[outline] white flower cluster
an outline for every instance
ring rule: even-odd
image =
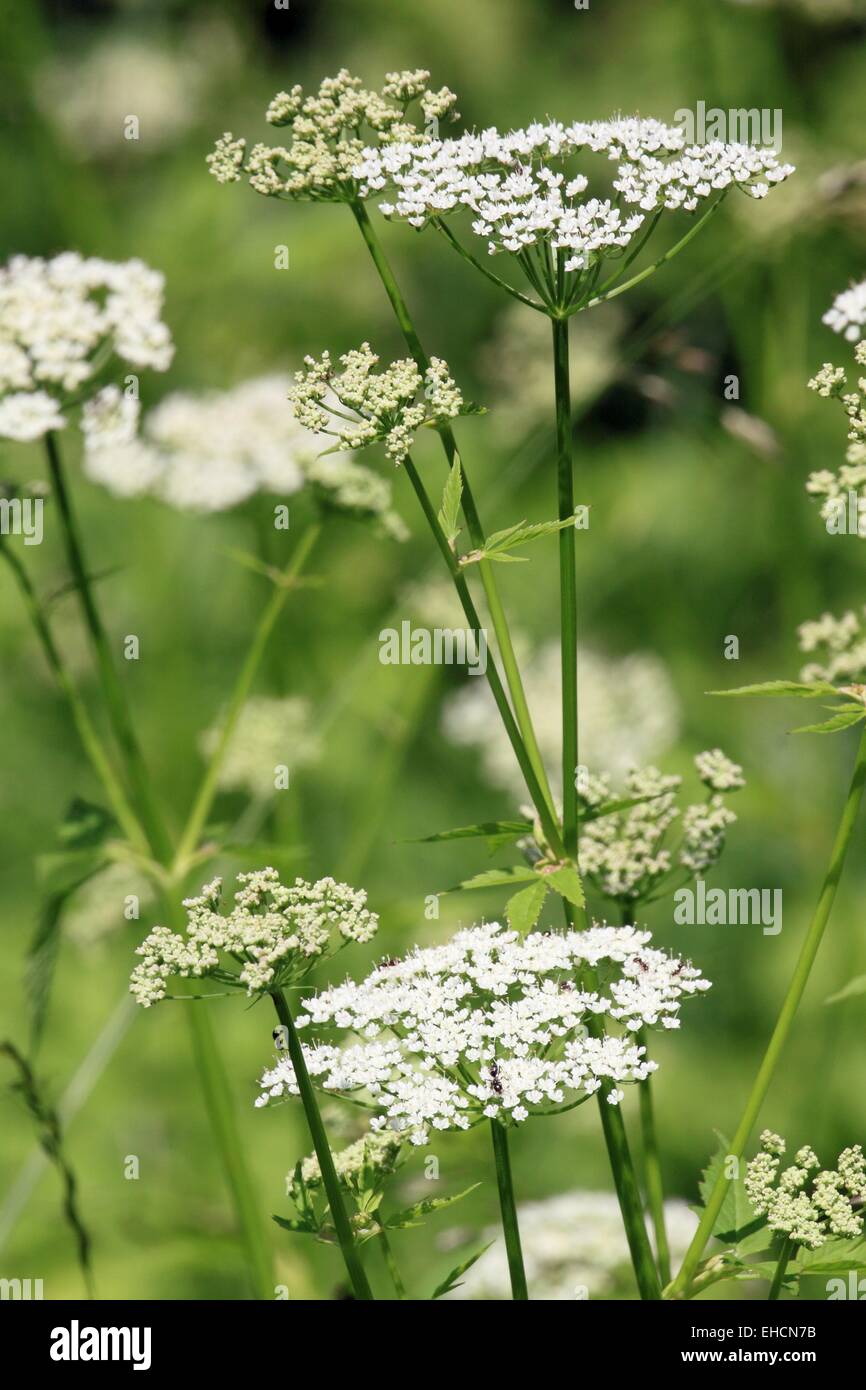
[[[644,1079],[656,1066],[628,1035],[645,1026],[678,1027],[681,1000],[710,988],[693,965],[648,948],[650,933],[598,924],[585,932],[519,934],[494,923],[461,930],[445,945],[413,950],[405,959],[384,962],[361,983],[347,982],[306,1000],[297,1027],[331,1025],[356,1035],[358,1042],[307,1044],[304,1051],[309,1071],[324,1090],[364,1099],[376,1112],[370,1124],[375,1131],[394,1130],[419,1146],[428,1143],[431,1130],[467,1129],[487,1118],[518,1124],[532,1114],[567,1109],[612,1082],[606,1098],[614,1105],[624,1097],[619,1084]],[[291,1061],[283,1055],[262,1077],[258,1106],[298,1091]],[[594,1016],[625,1028],[625,1034],[589,1035],[586,1021]],[[588,989],[580,983],[586,967],[594,971],[601,983]]]
[[[663,755],[675,743],[680,727],[680,706],[668,667],[653,653],[639,652],[615,658],[581,646],[578,653],[580,708],[580,754],[583,764],[607,769],[618,786],[630,769]],[[526,792],[523,780],[486,683],[472,680],[445,703],[443,725],[446,737],[456,745],[478,747],[485,775],[492,784],[519,798]],[[531,709],[540,752],[556,796],[561,795],[561,655],[559,641],[546,642],[534,651],[518,633],[517,642],[528,704]]]
[[[164,371],[171,364],[173,349],[169,330],[161,318],[165,278],[139,260],[117,263],[67,252],[50,259],[16,256],[0,269],[0,436],[26,442],[40,438],[49,430],[64,428],[67,398],[79,392],[112,355],[134,365]]]
[[[579,868],[598,893],[631,908],[663,894],[670,879],[695,876],[716,863],[724,847],[726,832],[738,817],[726,804],[723,793],[745,786],[742,769],[718,749],[699,754],[694,760],[699,776],[712,793],[706,801],[688,805],[682,813],[676,803],[683,779],[675,775],[664,775],[652,767],[633,770],[626,778],[624,797],[650,797],[625,811],[592,819],[582,826],[579,847]],[[603,776],[578,783],[579,800],[590,811],[611,798],[609,779]],[[678,847],[667,846],[668,830],[681,817],[681,837]]]
[[[320,443],[296,421],[287,401],[293,380],[287,375],[276,374],[252,379],[224,392],[173,393],[147,414],[139,432],[140,402],[123,395],[116,386],[107,386],[85,405],[81,418],[85,444],[84,467],[87,476],[121,498],[151,495],[179,509],[212,513],[235,507],[259,491],[286,498],[309,482],[326,506],[376,518],[391,535],[402,536],[401,523],[391,509],[390,484],[353,460],[343,457],[338,468],[328,468],[318,456]]]
[[[858,615],[850,610],[838,619],[829,613],[824,613],[820,619],[805,622],[797,628],[801,652],[821,654],[821,661],[813,660],[802,668],[799,678],[804,682],[826,681],[832,683],[840,680],[861,681],[866,675],[866,628]],[[866,607],[862,612],[866,617]]]
[[[395,141],[408,145],[426,137],[410,113],[416,102],[426,127],[436,129],[440,118],[456,119],[455,95],[444,87],[435,92],[429,88],[430,73],[424,69],[389,73],[380,92],[364,89],[361,80],[342,68],[335,76],[324,79],[316,93],[306,96],[300,86],[276,94],[265,114],[270,125],[288,128],[288,144],[273,146],[257,143],[246,156],[246,141],[226,132],[206,160],[212,174],[220,183],[237,182],[245,172],[252,188],[260,194],[319,201],[356,201],[359,197],[359,183],[353,170],[372,142],[382,146]]]
[[[866,539],[866,374],[857,378],[857,390],[847,390],[848,380],[846,370],[827,362],[808,384],[819,396],[840,400],[847,417],[847,447],[844,462],[837,471],[824,469],[813,472],[806,483],[807,492],[822,499],[820,513],[830,531],[847,531],[849,494],[854,493],[857,501],[857,534]],[[860,339],[866,312],[866,281],[838,298],[824,321],[829,322],[851,340]],[[866,339],[856,342],[854,354],[857,365],[866,368]],[[848,299],[845,309],[836,307]]]
[[[518,1217],[525,1270],[533,1299],[540,1301],[559,1301],[632,1295],[633,1283],[630,1255],[617,1198],[612,1193],[575,1191],[518,1206]],[[486,1237],[495,1242],[462,1278],[460,1287],[448,1297],[457,1300],[506,1300],[512,1298],[507,1257],[501,1233],[491,1230]],[[665,1224],[672,1258],[675,1267],[686,1252],[697,1225],[697,1218],[684,1201],[672,1198],[664,1203]]]
[[[745,1189],[757,1215],[766,1215],[769,1228],[788,1236],[795,1244],[817,1249],[832,1237],[859,1237],[863,1231],[862,1205],[866,1197],[866,1162],[860,1144],[847,1148],[839,1156],[836,1170],[821,1170],[818,1158],[809,1146],[804,1146],[794,1155],[794,1163],[780,1172],[781,1158],[786,1149],[785,1140],[766,1129],[760,1138],[761,1150],[746,1166]]]
[[[864,336],[863,330],[866,325],[866,278],[837,295],[829,310],[824,314],[822,322],[838,333],[842,333],[850,342],[856,342]]]
[[[298,878],[290,888],[282,884],[273,867],[236,876],[240,885],[227,916],[220,912],[222,880],[218,878],[203,887],[199,896],[184,901],[188,919],[185,936],[157,926],[135,951],[143,959],[131,974],[130,991],[144,1008],[166,997],[166,984],[171,977],[209,977],[230,987],[245,986],[248,994],[267,992],[303,978],[317,961],[351,941],[366,942],[376,933],[378,918],[366,908],[366,893],[327,877],[312,884]]]
[[[380,372],[374,370],[379,360],[367,342],[341,356],[339,371],[327,351],[318,359],[306,356],[304,370],[297,372],[290,396],[297,421],[309,431],[334,436],[339,450],[355,450],[382,441],[387,455],[399,465],[409,454],[417,429],[456,417],[463,409],[463,400],[443,360],[434,357],[424,375],[411,358],[398,360]]]
[[[544,243],[564,255],[563,270],[582,272],[610,254],[619,255],[643,225],[646,214],[664,209],[694,211],[700,202],[735,186],[759,198],[794,171],[769,148],[719,142],[687,146],[682,127],[630,117],[596,122],[540,122],[502,134],[495,127],[445,140],[393,144],[366,150],[355,171],[366,195],[393,187],[394,198],[380,205],[382,211],[420,227],[463,207],[473,213],[473,232],[487,241],[490,255],[506,251],[519,256]],[[587,176],[573,167],[576,157],[602,153],[617,164],[612,197],[584,197],[589,185]],[[637,210],[626,214],[620,203]]]
[[[390,1131],[378,1132],[373,1131],[366,1134],[345,1148],[332,1153],[336,1174],[341,1185],[351,1192],[369,1191],[379,1187],[396,1171],[404,1152],[404,1146],[400,1137]],[[304,1185],[311,1190],[322,1188],[323,1182],[318,1157],[313,1154],[302,1159],[301,1174]],[[293,1175],[289,1175],[289,1181],[293,1181]]]

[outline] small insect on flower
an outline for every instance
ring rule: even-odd
[[[381,964],[361,983],[349,981],[306,999],[297,1018],[298,1029],[337,1028],[347,1035],[341,1043],[310,1041],[303,1046],[307,1069],[320,1087],[371,1109],[373,1131],[395,1130],[416,1145],[428,1144],[432,1130],[466,1130],[488,1118],[509,1125],[576,1106],[612,1081],[607,1097],[615,1105],[623,1098],[622,1084],[644,1079],[657,1067],[634,1036],[641,1028],[677,1027],[681,1002],[710,988],[698,969],[649,948],[650,933],[598,924],[586,932],[534,933],[524,936],[495,923],[463,929],[444,945],[414,950],[398,962]],[[292,1062],[283,1055],[262,1077],[258,1106],[298,1093]],[[590,967],[599,983],[588,989],[581,978]],[[589,1026],[595,1019],[606,1025],[603,1033]]]

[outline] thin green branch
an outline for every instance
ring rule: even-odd
[[[559,532],[562,716],[563,837],[567,853],[576,861],[578,846],[578,801],[576,784],[578,760],[577,627],[576,550],[574,525],[566,525]],[[574,501],[568,324],[566,320],[552,319],[555,399],[558,495],[558,514],[561,521],[574,518]]]
[[[484,558],[478,566],[520,733],[536,778],[543,791],[551,819],[555,816],[554,801],[536,738],[508,625],[491,562]],[[351,203],[351,210],[386,293],[410,353],[421,371],[427,371],[429,358],[421,342],[405,301],[363,204]],[[473,546],[482,550],[486,533],[481,523],[465,466],[460,456],[463,482],[462,508]],[[437,430],[450,468],[459,451],[451,425],[443,422]]]
[[[371,1301],[373,1296],[362,1261],[359,1247],[353,1234],[347,1215],[329,1144],[313,1086],[307,1068],[301,1043],[284,993],[279,990],[271,995],[280,1023],[287,1029],[289,1054],[321,1174],[340,1248],[355,1297],[362,1301]]]
[[[724,192],[695,223],[685,235],[654,262],[636,275],[606,292],[594,297],[585,305],[579,307],[590,308],[614,298],[640,283],[654,273],[687,246],[700,229],[717,211],[724,199]]]
[[[221,727],[217,743],[199,787],[186,824],[182,832],[175,857],[176,872],[181,872],[188,858],[195,850],[215,797],[220,773],[239,719],[269,639],[294,583],[300,575],[321,530],[321,523],[312,523],[305,532],[285,569],[260,617],[245,659],[237,678]]]
[[[805,938],[775,1026],[729,1150],[729,1156],[740,1159],[756,1122],[789,1035],[829,919],[852,838],[866,783],[866,728],[858,744],[852,778],[816,909]],[[686,1296],[699,1261],[710,1238],[723,1203],[729,1181],[726,1165],[719,1173],[705,1206],[700,1222],[677,1275],[667,1292],[670,1297],[681,1298]]]

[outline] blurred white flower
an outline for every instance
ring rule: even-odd
[[[0,269],[0,436],[28,442],[64,425],[67,402],[113,357],[135,365],[165,372],[174,352],[169,331],[161,317],[165,278],[139,260],[112,262],[67,252],[50,259],[16,256]],[[118,395],[112,398],[116,425]]]
[[[668,670],[660,659],[649,652],[614,658],[581,648],[578,655],[580,761],[583,765],[606,770],[620,783],[630,769],[656,759],[674,744],[679,733],[680,707]],[[487,686],[477,682],[454,695],[445,706],[443,725],[447,737],[456,744],[479,747],[484,770],[490,782],[520,797],[525,790],[510,743],[502,730]],[[561,764],[560,649],[557,641],[544,644],[530,659],[521,661],[524,684],[541,754],[555,793],[561,794]]]
[[[863,679],[866,674],[866,628],[861,617],[850,610],[838,619],[828,612],[823,614],[820,619],[805,622],[798,627],[799,649],[806,653],[816,653],[821,659],[811,661],[801,669],[800,679],[805,682]]]
[[[848,341],[855,342],[864,336],[863,330],[866,325],[866,280],[863,280],[837,295],[830,308],[823,316],[822,322],[838,333],[842,333]]]
[[[90,947],[117,930],[133,926],[138,919],[140,909],[151,901],[153,894],[152,884],[128,864],[116,862],[76,890],[64,912],[63,933],[82,947]]]
[[[171,394],[146,415],[140,434],[134,433],[138,404],[125,401],[116,387],[106,387],[84,408],[82,426],[85,438],[84,472],[119,497],[151,495],[179,509],[210,513],[230,509],[260,492],[283,498],[297,493],[308,482],[321,500],[334,509],[376,519],[395,539],[404,539],[404,525],[391,509],[391,484],[344,454],[337,462],[320,456],[321,442],[294,419],[289,400],[292,377],[275,374],[249,380],[227,391],[181,392]]]
[[[240,52],[231,26],[210,20],[190,26],[171,46],[127,33],[106,36],[78,54],[65,52],[40,67],[35,82],[36,98],[46,118],[61,130],[73,148],[83,155],[104,157],[123,149],[130,139],[128,121],[131,116],[138,121],[136,152],[154,153],[170,145],[194,123],[206,101],[209,88],[214,87],[236,66]]]
[[[284,697],[254,696],[244,705],[220,771],[218,786],[222,789],[241,789],[256,797],[269,797],[274,791],[276,766],[284,766],[291,770],[316,760],[320,752],[320,741],[314,729],[310,702],[301,697]],[[200,745],[203,754],[207,759],[214,753],[222,725],[218,722],[201,736]]]
[[[526,1274],[532,1298],[541,1301],[564,1301],[590,1298],[628,1296],[634,1287],[628,1245],[616,1196],[605,1192],[576,1191],[521,1205],[517,1209]],[[458,1300],[509,1300],[511,1293],[508,1265],[501,1232],[493,1245],[463,1277],[461,1287],[448,1297]],[[684,1256],[697,1225],[697,1218],[683,1200],[671,1199],[665,1203],[665,1222],[674,1265]],[[493,1239],[497,1232],[490,1230],[485,1238]]]

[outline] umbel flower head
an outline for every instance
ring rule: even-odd
[[[866,628],[861,616],[850,610],[838,619],[828,612],[823,614],[820,619],[805,622],[798,627],[800,650],[813,655],[813,659],[802,668],[799,678],[804,682],[862,682],[866,677]],[[843,686],[841,690],[845,693],[851,693]],[[861,611],[866,618],[866,607]]]
[[[710,987],[693,965],[649,948],[650,933],[598,924],[585,932],[519,934],[494,922],[461,930],[445,945],[415,949],[402,960],[385,961],[360,983],[349,981],[305,1000],[297,1020],[298,1028],[335,1028],[356,1038],[304,1044],[308,1070],[320,1087],[371,1107],[373,1131],[393,1130],[418,1146],[428,1143],[431,1130],[465,1130],[489,1117],[506,1124],[520,1123],[531,1115],[556,1113],[579,1104],[607,1083],[607,1101],[616,1105],[623,1097],[622,1084],[645,1078],[656,1066],[632,1035],[641,1027],[678,1028],[681,1001]],[[258,1106],[298,1092],[292,1061],[284,1055],[262,1076]],[[588,969],[595,977],[590,987],[581,982]],[[587,1028],[596,1019],[606,1031]]]
[[[823,1170],[813,1150],[807,1145],[796,1152],[792,1165],[781,1170],[781,1160],[787,1148],[783,1138],[766,1129],[760,1136],[760,1152],[747,1164],[745,1176],[746,1193],[756,1213],[767,1218],[768,1227],[787,1236],[796,1244],[816,1249],[832,1237],[859,1237],[863,1231],[863,1204],[866,1199],[866,1162],[860,1144],[847,1148],[839,1155],[836,1169]]]
[[[417,429],[435,425],[463,413],[467,409],[444,361],[434,357],[424,374],[411,358],[398,360],[379,372],[375,370],[379,359],[367,342],[339,357],[340,371],[326,351],[320,358],[305,357],[305,368],[295,374],[295,383],[290,396],[297,421],[309,431],[334,436],[337,450],[352,450],[383,442],[387,455],[399,465],[410,452]]]
[[[240,886],[227,913],[221,913],[222,880],[218,878],[203,887],[199,896],[184,901],[188,919],[185,935],[178,934],[157,925],[135,951],[143,959],[131,974],[130,991],[144,1008],[166,997],[167,983],[173,977],[207,977],[228,987],[245,988],[249,995],[270,992],[303,979],[318,961],[353,941],[366,943],[377,931],[378,917],[366,908],[366,893],[327,877],[312,884],[298,877],[291,887],[282,884],[275,869],[269,867],[236,876]]]
[[[580,839],[579,868],[599,894],[631,909],[662,897],[685,884],[717,862],[723,850],[727,830],[738,818],[725,802],[725,795],[746,785],[741,768],[717,749],[698,754],[694,763],[699,776],[708,790],[707,799],[681,808],[676,804],[683,780],[678,775],[665,775],[653,767],[633,770],[626,779],[624,799],[639,798],[638,803],[623,811],[593,818],[593,812],[612,800],[609,777],[590,775],[578,781],[578,799],[586,819]],[[670,845],[669,830],[679,820],[681,832],[678,842]]]
[[[169,395],[140,421],[140,402],[126,397],[115,385],[105,387],[83,408],[82,423],[85,444],[84,469],[89,477],[119,497],[153,496],[178,509],[209,513],[230,509],[259,492],[287,498],[308,484],[324,507],[376,520],[388,534],[402,538],[402,523],[392,509],[389,482],[347,456],[330,470],[319,457],[319,442],[295,420],[287,402],[292,377],[275,374],[248,380],[226,391],[179,392]]]
[[[635,117],[620,117],[607,121],[563,123],[548,120],[502,134],[495,127],[447,139],[389,144],[366,150],[355,171],[364,195],[393,190],[380,210],[420,228],[430,223],[443,230],[445,218],[460,210],[470,213],[472,230],[493,257],[504,253],[515,258],[542,307],[561,315],[587,306],[605,262],[621,260],[649,234],[663,210],[692,212],[735,187],[759,199],[794,171],[769,148],[720,141],[688,146],[683,128]],[[596,153],[616,164],[615,175],[594,194],[587,171]]]
[[[0,269],[0,436],[20,441],[32,441],[67,424],[66,407],[109,362],[116,357],[135,366],[166,371],[174,354],[169,330],[161,318],[165,278],[139,260],[117,263],[67,252],[50,259],[16,256]]]
[[[836,470],[824,469],[813,472],[806,483],[807,492],[821,500],[820,513],[828,532],[846,532],[852,529],[849,502],[851,494],[856,498],[856,515],[853,528],[861,538],[866,538],[866,374],[858,376],[855,389],[850,389],[846,369],[826,361],[807,385],[820,396],[840,401],[847,419],[847,445],[844,463]],[[866,368],[866,340],[863,336],[866,319],[866,280],[839,295],[822,321],[856,344],[853,356],[858,367]]]
[[[406,145],[422,139],[444,118],[456,119],[455,96],[446,86],[436,91],[429,88],[430,73],[423,69],[388,73],[381,91],[366,90],[360,79],[342,68],[335,76],[324,79],[316,93],[307,95],[299,84],[274,96],[265,116],[271,125],[287,129],[286,143],[273,146],[258,142],[247,154],[247,142],[226,132],[206,159],[211,173],[221,183],[238,182],[245,174],[253,190],[268,196],[319,201],[352,202],[360,200],[359,182],[353,170],[366,149],[398,141]],[[425,125],[419,129],[415,111]]]

